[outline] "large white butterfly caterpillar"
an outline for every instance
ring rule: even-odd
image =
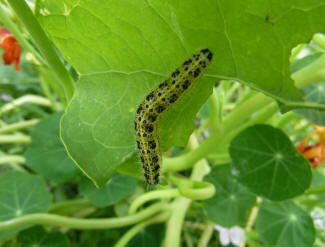
[[[194,81],[198,78],[211,62],[213,55],[209,49],[203,49],[191,55],[193,56],[184,62],[182,66],[175,70],[170,77],[160,84],[147,95],[137,109],[135,120],[136,139],[140,157],[143,165],[145,179],[149,185],[158,184],[159,181],[161,162],[162,161],[158,133],[158,125],[160,116],[175,102],[183,96],[191,87]]]

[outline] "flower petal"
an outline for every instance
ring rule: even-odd
[[[220,232],[219,230],[220,243],[225,246],[229,245],[230,243],[230,233],[229,229],[224,228],[223,230],[222,228]]]
[[[237,226],[236,226],[230,229],[230,239],[233,244],[238,246],[239,245],[245,243],[246,238],[245,237],[245,231],[241,228]]]
[[[11,35],[9,35],[5,37],[0,44],[0,47],[4,48],[5,51],[3,55],[4,64],[8,65],[13,63],[17,71],[20,71],[20,69],[18,65],[20,61],[20,52],[21,52],[19,44],[15,38]]]

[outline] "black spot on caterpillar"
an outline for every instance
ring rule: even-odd
[[[203,49],[193,54],[188,60],[183,63],[183,65],[174,71],[171,76],[161,83],[147,95],[138,107],[136,112],[135,123],[136,139],[140,157],[142,164],[146,181],[150,185],[159,184],[160,169],[162,160],[161,155],[158,132],[158,125],[160,116],[174,103],[178,100],[190,89],[194,82],[202,73],[212,61],[213,53],[208,49]]]

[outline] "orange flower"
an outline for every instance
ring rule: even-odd
[[[21,52],[19,44],[15,38],[13,36],[8,29],[2,28],[0,28],[0,47],[4,48],[3,60],[5,65],[10,65],[12,62],[14,65],[16,70],[20,72],[20,69],[18,65],[20,61],[20,52]]]
[[[306,159],[308,159],[311,164],[313,168],[315,168],[321,163],[325,160],[325,127],[314,125],[314,129],[315,129],[314,133],[315,133],[318,139],[318,143],[310,145],[306,145],[307,142],[311,135],[306,136],[302,142],[296,147],[298,151],[304,155]]]

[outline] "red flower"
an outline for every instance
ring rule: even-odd
[[[306,145],[307,142],[311,135],[306,136],[302,142],[296,147],[298,151],[304,155],[309,161],[311,164],[313,168],[315,168],[321,163],[325,160],[325,139],[324,141],[325,133],[325,128],[320,126],[314,125],[315,133],[318,139],[318,143],[310,145]]]
[[[2,28],[0,28],[0,47],[4,48],[3,60],[5,65],[10,65],[12,62],[14,65],[16,70],[20,72],[20,69],[18,65],[20,61],[20,52],[21,52],[19,44],[15,38],[13,36],[8,29]]]

